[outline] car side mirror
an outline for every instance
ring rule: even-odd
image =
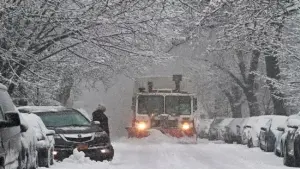
[[[193,110],[194,112],[197,111],[198,107],[197,106],[197,98],[193,98]]]
[[[277,130],[280,131],[284,132],[285,130],[285,128],[281,127],[277,127]]]
[[[92,125],[100,125],[100,122],[98,121],[92,121]]]
[[[262,132],[263,131],[264,131],[268,130],[264,127],[261,127]]]
[[[53,130],[49,130],[46,132],[46,136],[51,136],[55,135],[55,131]]]
[[[20,126],[21,124],[20,120],[20,116],[19,113],[15,112],[8,112],[4,114],[4,116],[6,123],[7,126],[5,127],[11,127]]]

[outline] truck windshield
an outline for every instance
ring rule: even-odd
[[[185,115],[190,115],[191,113],[191,97],[189,96],[166,96],[165,100],[166,104],[166,113],[168,114]]]
[[[164,97],[162,96],[153,96],[147,95],[149,96],[143,95],[142,95],[138,97],[138,113],[141,114],[160,114],[164,112]]]

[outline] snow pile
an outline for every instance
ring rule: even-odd
[[[288,117],[286,116],[274,116],[272,119],[272,124],[271,129],[276,130],[278,130],[276,129],[280,126],[284,126]]]
[[[76,149],[74,149],[73,152],[73,154],[68,158],[63,161],[63,162],[76,163],[83,163],[85,164],[89,163],[93,163],[93,161],[91,161],[89,157],[85,157],[85,153],[81,151],[79,151]]]

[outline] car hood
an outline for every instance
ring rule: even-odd
[[[48,128],[54,130],[55,130],[56,134],[69,134],[86,133],[99,132],[103,131],[100,127],[96,126],[79,126],[81,127],[75,126],[69,126],[67,127],[62,127]]]

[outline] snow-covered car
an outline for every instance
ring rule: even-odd
[[[37,152],[37,140],[34,129],[28,125],[32,122],[25,119],[22,113],[20,113],[21,123],[26,123],[26,126],[28,126],[28,130],[27,131],[22,133],[21,144],[22,142],[22,150],[21,154],[22,158],[22,168],[29,169],[34,169],[38,167],[37,162],[37,157],[38,159]]]
[[[237,144],[243,144],[243,140],[245,140],[243,132],[245,128],[245,126],[250,118],[248,116],[247,118],[243,118],[236,126],[237,134]]]
[[[55,134],[55,130],[48,130],[43,122],[40,117],[34,114],[30,113],[24,113],[23,111],[22,115],[26,121],[30,122],[28,127],[34,130],[36,136],[37,142],[38,163],[39,168],[40,167],[50,167],[54,162],[54,158],[53,154],[54,150],[54,143],[55,143],[53,135]],[[20,109],[20,112],[22,112],[22,109]]]
[[[20,115],[19,112],[17,112],[16,108],[11,98],[7,92],[7,88],[3,85],[0,82],[0,144],[0,168],[3,169],[7,168],[12,169],[14,169],[21,168],[22,160],[21,156],[22,148],[22,143],[21,141],[22,137],[22,133],[26,132],[28,130],[28,126],[25,125],[27,124],[21,123]]]
[[[35,106],[37,107],[30,106],[32,107],[22,107],[22,111],[29,111],[39,116],[42,120],[47,128],[51,130],[55,130],[54,140],[55,138],[54,158],[59,161],[64,159],[68,157],[72,154],[74,149],[76,148],[80,151],[82,151],[89,157],[93,160],[100,161],[106,160],[111,161],[114,156],[114,150],[109,137],[104,130],[99,127],[100,122],[93,122],[80,112],[77,110],[71,108],[67,108],[60,106],[43,107]]]
[[[218,140],[222,140],[225,141],[224,138],[224,137],[226,130],[226,126],[228,126],[233,119],[234,118],[226,118],[222,120],[222,122],[217,126],[219,126],[218,129]]]
[[[271,119],[267,122],[265,126],[261,127],[260,133],[259,136],[259,145],[262,150],[269,152],[273,152],[275,148],[276,138],[278,138],[278,134],[279,136],[281,132],[277,130],[279,126],[283,126],[285,123],[288,117],[287,116],[271,115]]]
[[[258,119],[251,124],[247,123],[247,129],[245,131],[247,139],[247,145],[249,148],[254,147],[258,147],[259,145],[259,134],[262,127],[266,126],[266,125],[272,117],[271,115],[261,115],[263,116],[259,116],[255,117]]]
[[[197,123],[196,129],[198,137],[201,138],[208,138],[209,133],[209,129],[211,124],[213,121],[213,119],[200,119]]]
[[[290,129],[289,130],[290,123],[296,123],[296,121],[292,119],[294,119],[299,120],[299,124],[300,124],[300,115],[296,114],[297,115],[292,115],[288,117],[284,124],[282,126],[278,126],[277,129],[279,134],[278,135],[276,139],[275,146],[275,151],[274,151],[277,156],[283,157],[283,151],[286,139],[287,133]]]
[[[299,128],[300,124],[300,120],[296,118],[293,118],[288,121],[288,128],[286,133],[285,142],[283,146],[283,150],[282,155],[283,153],[283,159],[284,165],[289,166],[291,166],[300,167],[300,132]]]
[[[258,116],[252,116],[254,117],[250,117],[247,122],[244,126],[242,137],[242,144],[250,146],[252,145],[247,145],[253,141],[249,139],[251,139],[252,131],[253,130],[252,127],[256,124],[258,120]],[[255,135],[255,132],[254,133]]]
[[[219,125],[223,120],[225,118],[215,118],[212,122],[209,128],[209,132],[208,139],[211,140],[216,140],[218,137],[218,133],[219,135],[218,131]]]
[[[224,140],[226,143],[230,143],[237,142],[238,140],[238,136],[237,125],[240,124],[243,119],[244,118],[235,118],[226,126],[225,127],[226,129],[224,135]]]

